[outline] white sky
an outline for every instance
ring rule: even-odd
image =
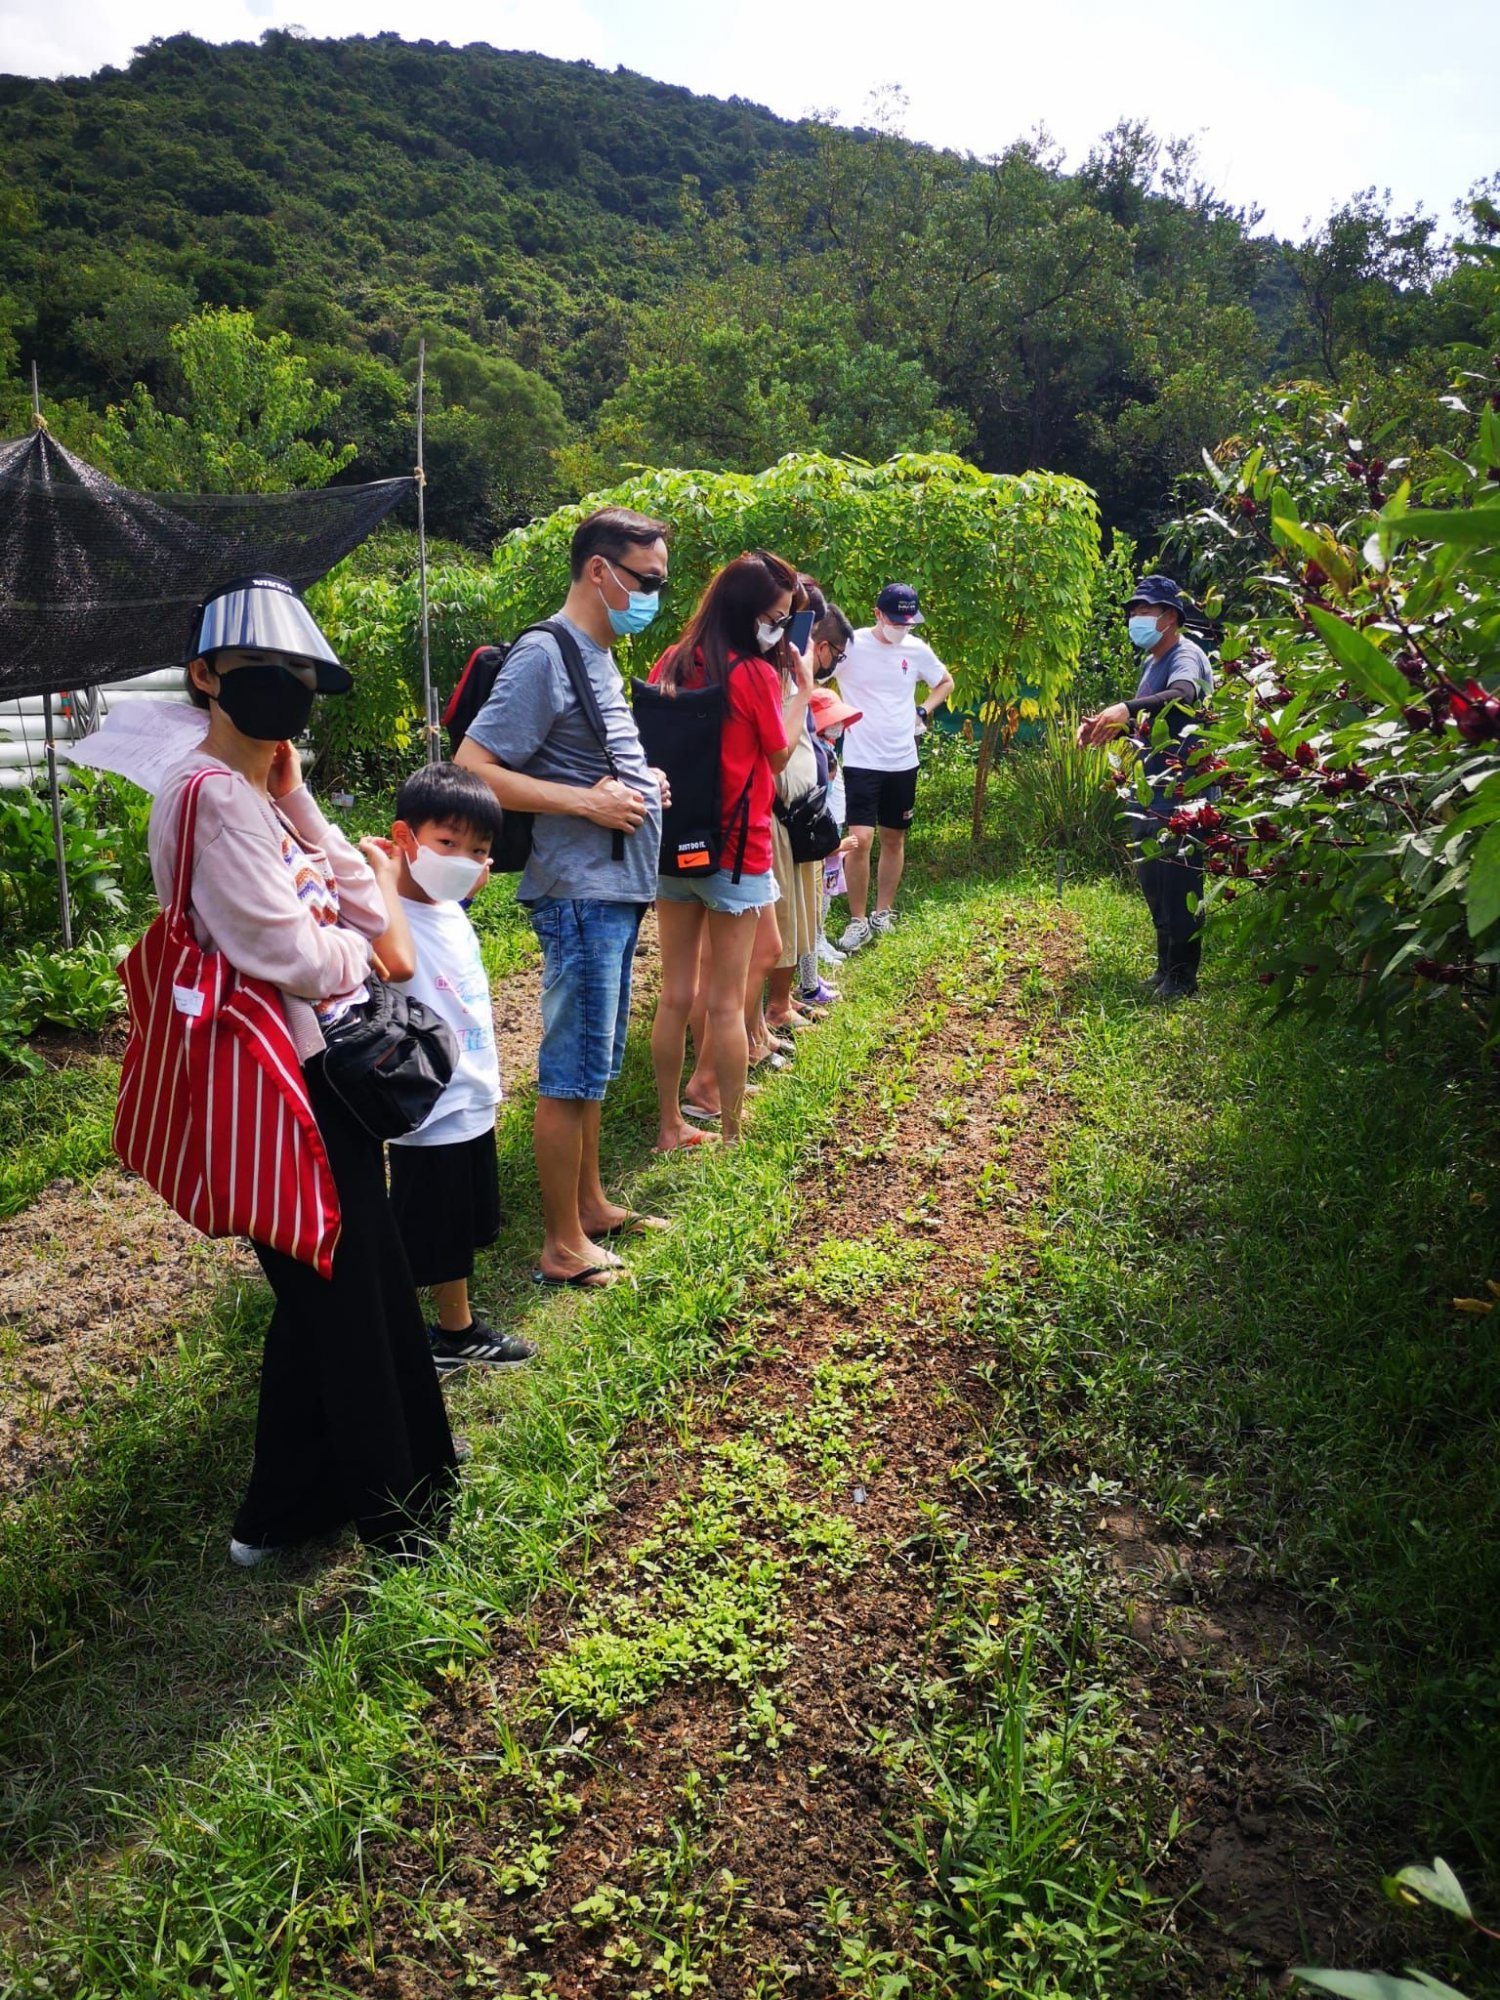
[[[1422,202],[1443,218],[1475,179],[1500,170],[1495,78],[1500,72],[1500,8],[1490,0],[1364,0],[1357,8],[1298,0],[1200,0],[1196,9],[1131,9],[1106,0],[802,0],[668,0],[626,7],[613,0],[113,0],[0,0],[0,72],[72,75],[128,61],[134,45],[185,30],[210,40],[255,39],[265,27],[298,25],[319,36],[391,31],[459,44],[475,41],[616,65],[716,96],[741,95],[792,118],[813,109],[858,123],[875,88],[898,83],[910,99],[904,128],[911,137],[985,154],[1044,123],[1075,163],[1120,116],[1144,117],[1159,134],[1195,134],[1206,174],[1229,200],[1264,206],[1269,227],[1290,235],[1362,186],[1389,187],[1402,207]]]

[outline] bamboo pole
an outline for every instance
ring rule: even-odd
[[[432,680],[430,649],[430,618],[425,507],[424,417],[425,413],[425,336],[419,339],[416,414],[416,467],[421,658],[426,759],[429,764],[440,761],[440,726]]]
[[[64,949],[72,949],[73,935],[55,736],[55,722],[52,691],[46,690],[43,697],[44,743],[58,885],[60,924]],[[47,427],[42,414],[37,364],[33,359],[31,373],[34,429],[41,430]]]

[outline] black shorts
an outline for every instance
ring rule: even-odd
[[[471,1278],[476,1250],[495,1243],[501,1223],[494,1129],[469,1140],[446,1145],[389,1146],[391,1205],[415,1283],[421,1287]]]
[[[845,766],[844,772],[845,792],[845,827],[874,827],[905,832],[913,818],[918,776],[917,765],[905,771],[889,772]]]

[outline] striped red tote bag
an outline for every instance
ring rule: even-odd
[[[220,952],[199,947],[187,916],[199,793],[214,771],[200,771],[190,779],[182,799],[173,899],[121,963],[130,1021],[112,1133],[116,1151],[178,1214],[208,1236],[247,1236],[329,1275],[340,1229],[339,1203],[327,1155],[309,1104],[300,1064],[277,992],[269,983],[240,975]]]

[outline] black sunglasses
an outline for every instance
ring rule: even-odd
[[[612,568],[622,571],[634,579],[644,591],[658,593],[666,588],[669,579],[666,574],[643,574],[619,560],[606,558]]]

